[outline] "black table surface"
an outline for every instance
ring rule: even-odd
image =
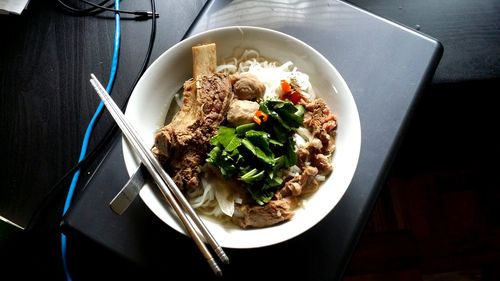
[[[335,280],[340,278],[375,200],[419,93],[431,79],[443,50],[437,41],[411,29],[366,12],[343,1],[322,1],[302,1],[290,6],[264,1],[210,1],[205,5],[206,1],[158,1],[158,33],[153,55],[154,59],[185,36],[188,31],[193,34],[212,27],[238,24],[268,27],[288,33],[306,42],[326,56],[342,74],[351,89],[359,110],[362,129],[362,147],[357,171],[347,192],[336,208],[320,223],[299,237],[274,246],[248,250],[227,250],[234,264],[223,268],[227,279],[239,278],[243,271],[246,277],[278,276],[274,268],[287,265],[289,276],[318,280]],[[1,155],[10,161],[1,170],[5,180],[0,198],[0,214],[22,226],[26,225],[31,215],[50,188],[76,160],[84,131],[99,100],[88,83],[88,74],[94,72],[100,77],[107,77],[112,49],[113,17],[75,17],[64,14],[48,1],[33,1],[21,17],[8,16],[0,19],[3,30],[0,76],[1,80],[0,113],[2,129]],[[121,153],[121,145],[116,139],[104,161],[88,171],[89,181],[82,180],[82,189],[64,222],[71,249],[72,239],[82,236],[138,265],[175,277],[211,277],[210,271],[191,241],[163,224],[140,200],[136,200],[123,216],[117,216],[106,206],[127,179]],[[119,73],[113,92],[118,102],[127,93],[146,50],[150,23],[123,20],[122,25],[122,44]],[[107,117],[101,120],[94,135],[94,140],[100,139],[112,121]],[[123,2],[122,8],[149,9],[148,1]],[[272,267],[261,267],[263,256],[276,262]],[[189,260],[192,270],[187,272],[179,269],[184,260]]]
[[[362,129],[362,147],[358,166],[351,184],[337,207],[321,222],[300,236],[276,245],[254,249],[226,249],[233,263],[223,268],[226,280],[240,279],[242,272],[248,279],[263,276],[271,278],[283,277],[313,280],[336,280],[340,278],[368,216],[393,155],[413,105],[424,85],[431,79],[442,52],[441,46],[437,41],[419,33],[368,13],[343,2],[333,1],[320,1],[302,2],[300,8],[266,1],[216,1],[209,4],[193,25],[190,34],[194,34],[215,27],[233,25],[255,25],[283,31],[306,42],[326,56],[341,73],[351,89],[359,110]],[[124,166],[121,145],[118,139],[66,216],[63,227],[69,238],[81,235],[109,248],[127,259],[172,278],[208,278],[213,277],[191,240],[161,223],[139,199],[121,216],[115,214],[108,208],[108,203],[128,179]],[[186,260],[190,261],[190,271],[179,270]],[[262,266],[263,259],[272,259],[273,266]],[[286,272],[275,270],[287,267]]]

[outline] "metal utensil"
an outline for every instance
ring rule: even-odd
[[[151,175],[155,182],[170,205],[174,210],[183,224],[189,234],[193,239],[216,275],[221,276],[222,272],[220,268],[200,237],[199,231],[224,263],[229,263],[228,257],[210,233],[204,224],[191,207],[172,179],[163,169],[156,158],[144,145],[138,134],[132,126],[95,76],[91,74],[91,83],[108,110],[140,159]]]
[[[140,165],[127,182],[122,188],[109,203],[110,208],[118,215],[122,215],[128,208],[139,194],[147,179],[150,178],[146,168],[145,168],[142,163]],[[171,104],[165,118],[165,124],[169,123],[173,119],[175,115],[179,110],[182,102],[183,96],[183,92],[184,88],[182,84],[175,93]]]
[[[141,163],[139,167],[130,178],[120,191],[111,201],[109,204],[110,208],[118,215],[122,215],[125,211],[131,204],[139,194],[146,181],[147,178],[149,178],[149,175],[145,166]]]

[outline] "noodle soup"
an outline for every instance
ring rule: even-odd
[[[215,57],[215,44],[193,46],[195,77],[186,81],[184,85],[184,101],[179,112],[170,123],[156,134],[156,145],[153,150],[187,196],[193,207],[199,212],[226,222],[231,222],[242,228],[254,228],[267,227],[290,220],[303,198],[315,192],[333,169],[331,161],[335,149],[336,117],[323,100],[316,97],[307,74],[300,72],[291,60],[282,64],[264,58],[255,50],[245,50],[241,56],[231,58],[216,67],[206,63],[209,57]],[[208,69],[216,69],[215,74]]]

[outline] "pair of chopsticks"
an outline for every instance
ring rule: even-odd
[[[192,208],[184,196],[170,176],[166,173],[154,155],[144,146],[142,141],[133,127],[129,122],[94,74],[91,74],[90,81],[94,88],[126,138],[131,145],[143,164],[148,170],[155,182],[170,205],[174,210],[184,225],[185,228],[196,244],[216,275],[222,276],[222,271],[208,249],[200,236],[200,232],[223,263],[228,264],[229,259],[223,250],[215,240],[199,217]]]

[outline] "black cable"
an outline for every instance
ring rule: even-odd
[[[43,198],[41,203],[38,205],[30,219],[26,228],[27,230],[31,230],[35,225],[35,223],[47,204],[51,202],[59,190],[63,187],[62,183],[64,183],[76,170],[80,169],[82,170],[90,165],[91,161],[104,150],[105,147],[118,131],[117,123],[113,123],[110,128],[106,131],[105,135],[87,155],[84,159],[67,171],[51,188],[48,194]],[[147,52],[139,72],[129,90],[125,100],[121,106],[122,111],[125,111],[127,104],[134,89],[139,80],[147,68],[150,60],[156,35],[156,17],[152,17],[152,21],[149,42]],[[150,0],[151,4],[151,10],[152,14],[156,14],[155,0]]]
[[[57,0],[57,2],[62,8],[71,13],[77,15],[85,15],[85,16],[89,15],[93,15],[98,13],[103,12],[103,10],[96,7],[84,8],[80,8],[72,6],[71,5],[66,3],[61,0]],[[108,8],[114,5],[112,4],[114,3],[109,4],[110,0],[105,0],[100,3],[97,5],[102,6],[107,5]]]
[[[154,13],[155,17],[159,17],[159,14],[155,12],[147,11],[133,11],[121,10],[123,9],[118,10],[111,8],[110,8],[93,3],[86,0],[79,0],[87,4],[100,9],[113,12],[117,12],[123,14],[130,14],[145,17],[152,17]]]
[[[69,4],[64,2],[61,0],[57,0],[58,4],[64,9],[69,12],[73,14],[83,16],[92,15],[106,11],[113,12],[117,12],[121,14],[129,14],[139,16],[135,19],[139,19],[150,18],[154,16],[159,17],[158,13],[150,11],[141,11],[135,10],[137,11],[121,10],[123,9],[118,10],[111,8],[113,4],[109,4],[109,0],[104,1],[98,4],[85,0],[78,0],[89,5],[93,7],[84,9],[74,7]],[[109,6],[104,6],[107,4]]]
[[[70,169],[54,184],[52,186],[49,192],[42,200],[36,208],[30,218],[26,227],[27,230],[31,230],[43,210],[55,197],[57,191],[61,191],[61,187],[64,187],[63,183],[64,183],[78,170],[82,170],[86,169],[99,154],[103,151],[106,144],[116,135],[118,127],[114,123],[113,126],[107,131],[105,135],[92,151],[81,161],[75,165]]]

